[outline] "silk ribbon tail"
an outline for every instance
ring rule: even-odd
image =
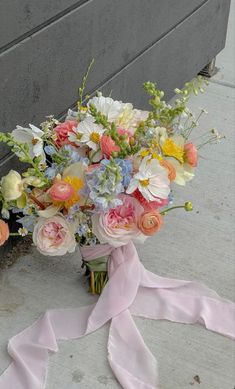
[[[147,287],[147,283],[142,274],[142,283],[144,286],[140,287],[134,303],[131,307],[131,313],[135,315],[158,320],[163,319],[175,322],[192,324],[197,323],[204,324],[208,330],[214,331],[226,336],[233,338],[235,337],[235,304],[227,300],[221,298],[213,291],[198,283],[189,281],[173,280],[166,279],[164,284],[164,278],[160,277],[160,281],[156,276],[155,288],[153,282],[154,274],[150,283],[150,287]],[[146,278],[149,279],[149,273]]]
[[[159,388],[158,383],[158,372],[156,360],[145,344],[130,314],[128,309],[117,316],[113,318],[111,322],[108,343],[108,359],[111,367],[116,377],[124,389],[154,389]]]
[[[88,326],[89,318],[95,305],[88,306],[76,309],[52,310],[46,312],[40,319],[20,333],[9,340],[8,347],[8,353],[12,358],[12,362],[0,377],[0,389],[41,389],[45,388],[46,372],[49,351],[56,352],[58,349],[57,340],[62,339],[74,339],[86,335],[89,331],[87,330]]]

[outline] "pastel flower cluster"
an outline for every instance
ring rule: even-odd
[[[186,105],[190,92],[201,88],[204,80],[200,79],[187,84],[183,90],[177,90],[179,97],[172,106],[162,100],[164,93],[157,89],[155,84],[148,82],[144,84],[144,89],[150,96],[151,111],[142,111],[134,108],[132,104],[116,101],[99,93],[84,104],[79,100],[77,111],[69,110],[66,120],[62,123],[50,116],[39,128],[30,124],[28,128],[18,126],[9,134],[0,133],[0,141],[5,142],[28,168],[22,172],[12,170],[0,181],[0,197],[2,218],[9,219],[11,212],[19,215],[18,221],[21,225],[17,234],[24,236],[31,233],[34,244],[41,253],[48,256],[63,255],[74,251],[77,244],[84,245],[107,243],[115,247],[127,244],[131,240],[138,240],[142,241],[158,232],[162,225],[164,216],[174,207],[166,208],[173,201],[172,184],[184,185],[193,178],[198,161],[198,150],[203,144],[197,145],[188,139],[198,121],[189,110]],[[4,244],[10,234],[7,222],[0,220],[0,245]],[[214,130],[204,144],[219,140],[220,136]],[[192,208],[188,201],[183,207],[188,211]]]

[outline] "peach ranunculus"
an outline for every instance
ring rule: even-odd
[[[140,217],[138,221],[138,227],[143,234],[149,236],[153,235],[157,232],[159,231],[163,222],[162,215],[161,217],[160,213],[155,210],[151,210],[153,211],[147,211],[143,213]]]
[[[196,167],[198,162],[198,152],[196,146],[192,143],[188,143],[184,145],[184,150],[186,162],[193,167]]]
[[[33,235],[33,241],[40,253],[44,255],[53,256],[61,256],[67,253],[74,252],[76,247],[76,242],[73,229],[71,225],[67,222],[63,216],[58,214],[58,215],[48,218],[40,217],[34,228]]]
[[[62,202],[70,199],[74,194],[74,189],[71,184],[68,183],[62,180],[57,180],[52,186],[49,191],[50,197],[51,197],[53,201],[62,201]]]
[[[104,135],[101,137],[100,144],[101,150],[103,155],[107,158],[110,158],[113,152],[118,152],[120,151],[120,147],[116,145],[114,141],[111,137],[111,136]]]
[[[104,213],[98,214],[94,214],[92,217],[92,228],[93,232],[97,237],[101,243],[107,243],[114,247],[119,247],[127,244],[130,240],[135,239],[143,239],[144,237],[137,225],[140,216],[144,210],[143,208],[136,199],[127,195],[123,194],[118,197],[123,201],[123,204],[115,208],[111,209]]]
[[[166,169],[168,173],[168,177],[170,181],[174,181],[176,177],[176,172],[175,167],[168,161],[163,159],[160,161],[160,165],[165,168],[166,168]]]
[[[78,123],[77,122],[72,120],[68,120],[58,125],[54,128],[54,132],[56,136],[56,138],[55,142],[56,146],[60,148],[61,147],[66,144],[75,145],[71,142],[70,142],[68,138],[70,133],[74,133],[73,129],[76,127]]]
[[[2,220],[0,220],[0,246],[1,246],[8,240],[9,236],[9,228],[7,223]]]

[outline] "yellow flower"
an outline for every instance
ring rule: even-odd
[[[181,163],[185,162],[184,161],[184,151],[183,147],[179,146],[170,138],[168,138],[164,143],[162,146],[162,151],[165,156],[173,157],[179,161]]]
[[[62,180],[68,183],[73,187],[74,191],[74,193],[72,197],[64,202],[64,206],[67,210],[68,209],[73,205],[77,203],[80,199],[80,196],[78,195],[78,191],[83,188],[84,184],[82,180],[79,178],[75,176],[67,176]]]

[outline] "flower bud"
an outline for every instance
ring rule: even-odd
[[[193,204],[190,202],[185,202],[184,207],[185,210],[188,211],[192,211],[193,209]]]

